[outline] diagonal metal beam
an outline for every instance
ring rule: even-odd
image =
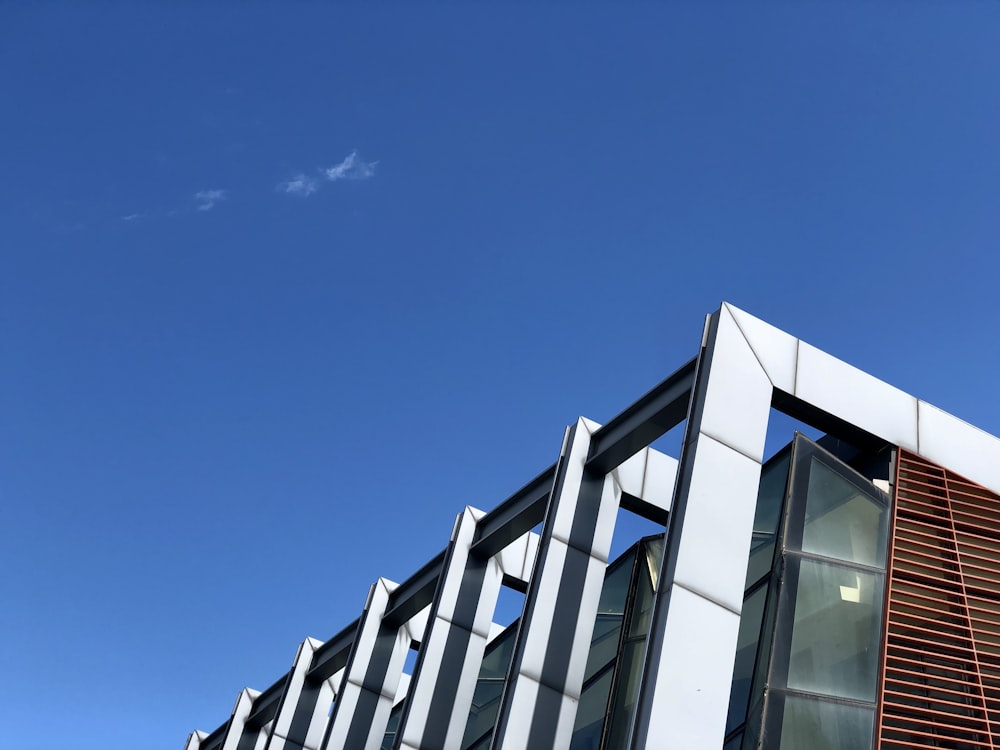
[[[222,747],[231,719],[230,718],[199,743],[199,750],[218,750]]]
[[[471,551],[476,557],[489,558],[530,530],[544,519],[545,512],[555,475],[555,464],[544,471],[502,503],[484,516],[478,525]]]
[[[354,641],[361,622],[360,617],[329,639],[314,653],[312,664],[306,674],[306,680],[312,684],[317,684],[329,678],[346,665]]]
[[[253,704],[252,710],[245,722],[245,726],[251,729],[259,729],[274,717],[290,673],[286,673],[257,697]]]
[[[401,626],[432,602],[445,562],[446,550],[443,550],[397,587],[390,596],[383,621],[390,625]]]
[[[686,417],[696,371],[697,358],[693,358],[679,369],[594,433],[590,453],[585,467],[595,474],[607,474],[633,455],[682,422]]]
[[[684,420],[686,416],[695,377],[697,358],[693,358],[595,433],[587,463],[588,471],[606,474]],[[471,552],[480,558],[492,556],[543,520],[557,467],[552,465],[490,512],[480,521]]]

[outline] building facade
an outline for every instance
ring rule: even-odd
[[[400,585],[381,578],[372,587],[358,619],[324,642],[308,639],[301,644],[290,670],[264,691],[241,690],[231,717],[213,732],[192,732],[186,750],[488,749],[785,749],[1000,748],[1000,495],[1000,440],[725,303],[706,320],[698,355],[604,426],[582,418],[565,431],[557,462],[489,512],[467,507],[458,517],[445,549]],[[640,515],[662,528],[611,559],[612,536],[620,510]],[[764,455],[769,419],[779,411],[824,434],[816,441],[797,433],[773,456]],[[524,593],[521,617],[504,629],[492,622],[504,587]],[[650,446],[678,426],[685,436],[676,460]]]

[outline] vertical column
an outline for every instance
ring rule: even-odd
[[[471,707],[478,675],[490,632],[491,620],[505,574],[523,581],[529,573],[537,546],[538,535],[525,534],[493,558],[481,559],[469,553],[477,526],[484,513],[468,506],[457,519],[429,619],[427,635],[423,644],[408,702],[401,723],[399,747],[414,750],[442,750],[460,747]]]
[[[426,617],[426,610],[401,627],[384,623],[383,619],[391,592],[397,588],[397,584],[380,578],[370,591],[357,637],[354,643],[340,694],[335,702],[330,736],[326,746],[329,750],[377,750],[380,746],[395,698],[407,652],[412,639],[422,635],[416,621]]]
[[[318,750],[326,724],[327,712],[332,702],[334,694],[332,680],[315,682],[305,679],[315,652],[322,644],[319,640],[308,638],[299,647],[291,671],[287,687],[276,713],[266,750]]]
[[[254,701],[260,694],[259,692],[245,687],[239,695],[222,744],[221,750],[252,750],[258,736],[258,731],[246,727],[246,722],[252,710]]]
[[[190,734],[185,745],[185,750],[199,750],[201,743],[209,734],[199,730],[196,730]]]
[[[271,730],[273,726],[273,722],[269,722],[264,724],[257,733],[256,739],[253,744],[249,746],[249,750],[265,750],[268,741],[269,741]]]
[[[681,462],[678,486],[668,525],[666,547],[644,669],[642,689],[631,746],[684,750],[722,747],[742,603],[743,588],[773,386],[726,305],[709,320]]]
[[[593,476],[584,470],[596,424],[582,419],[566,433],[541,539],[539,554],[528,595],[495,735],[494,747],[510,750],[550,750],[569,747],[621,493],[621,489],[611,476]]]

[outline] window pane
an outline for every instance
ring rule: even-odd
[[[623,650],[619,671],[619,676],[611,709],[610,725],[606,748],[624,748],[634,715],[646,645],[645,638],[635,638],[627,641]]]
[[[498,712],[505,676],[511,660],[517,629],[517,623],[510,626],[488,646],[479,674],[463,740],[463,747],[468,747],[485,733],[492,729]]]
[[[745,721],[758,644],[759,637],[768,587],[766,585],[761,587],[745,600],[741,615],[734,671],[730,696],[729,711],[726,729],[726,735]]]
[[[645,541],[645,551],[646,561],[654,591],[657,585],[659,572],[662,564],[664,548],[664,536],[661,535]]]
[[[517,632],[517,621],[510,626],[489,645],[483,659],[480,671],[479,678],[504,678],[510,663]]]
[[[635,550],[633,553],[619,559],[606,573],[592,637],[585,674],[585,682],[604,668],[617,657],[617,653],[628,590],[635,559]]]
[[[742,750],[757,750],[760,739],[763,707],[762,703],[756,703],[749,713],[746,725],[743,731],[743,737]],[[762,747],[769,747],[766,743]]]
[[[571,750],[598,750],[607,710],[608,700],[613,674],[613,669],[608,669],[599,679],[584,689],[579,703],[571,746]]]
[[[876,695],[877,660],[883,583],[880,576],[803,559],[799,563],[798,584],[795,599],[787,684],[789,688],[874,702]]]
[[[381,746],[381,750],[391,750],[398,728],[400,718],[405,701],[402,701],[392,708]]]
[[[785,695],[779,750],[869,750],[872,746],[874,710],[862,707],[816,700],[797,696]]]
[[[749,587],[770,571],[786,487],[790,456],[790,450],[767,464],[762,471],[757,500],[745,588]]]
[[[628,631],[628,637],[644,636],[648,633],[651,619],[654,600],[654,594],[653,583],[640,566],[637,578],[635,596],[633,603]]]
[[[623,614],[635,559],[636,549],[630,554],[619,558],[606,572],[599,604],[599,613],[606,613]]]
[[[584,677],[585,682],[616,659],[621,635],[622,614],[605,614],[599,613],[597,616]]]
[[[810,468],[802,543],[802,550],[824,556],[876,567],[885,567],[887,542],[887,506],[875,499],[874,488],[868,493],[813,457]]]
[[[481,679],[477,683],[462,745],[466,746],[493,728],[498,711],[504,685],[503,679]]]

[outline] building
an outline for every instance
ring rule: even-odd
[[[725,303],[706,320],[698,355],[603,427],[583,418],[566,430],[557,462],[488,513],[467,507],[458,517],[446,548],[400,585],[381,579],[374,584],[358,618],[328,640],[302,642],[290,671],[263,692],[242,690],[231,717],[212,733],[192,733],[186,750],[426,749],[769,748],[782,749],[1000,748],[1000,495],[1000,440]],[[609,561],[612,532],[619,508],[642,515],[664,528]],[[767,460],[763,450],[770,416],[781,411],[825,434],[815,442],[800,434]],[[496,602],[503,586],[526,592],[521,617],[505,630],[491,625]],[[684,440],[677,460],[650,448],[652,442],[683,422]],[[417,651],[411,677],[403,674],[408,653]]]

